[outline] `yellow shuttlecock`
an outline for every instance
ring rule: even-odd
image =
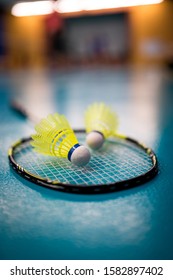
[[[118,120],[117,116],[108,106],[103,103],[94,103],[88,107],[85,113],[85,124],[87,135],[88,133],[86,140],[87,144],[93,149],[100,149],[103,144],[105,139],[111,136],[115,135],[118,125]]]
[[[35,126],[36,134],[32,135],[32,140],[31,144],[35,149],[38,152],[43,154],[48,155],[59,157],[66,158],[73,163],[78,166],[84,166],[89,162],[90,158],[90,152],[86,147],[79,144],[77,139],[73,131],[64,115],[60,115],[56,113],[52,115],[51,114],[46,118],[41,120],[39,124]]]

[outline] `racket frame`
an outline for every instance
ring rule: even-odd
[[[20,145],[31,141],[32,139],[31,137],[23,138],[15,143],[9,148],[8,155],[9,162],[12,169],[22,177],[27,180],[33,183],[40,185],[40,186],[56,190],[64,192],[83,194],[93,194],[113,192],[120,191],[132,188],[140,185],[145,183],[149,181],[157,175],[158,171],[158,163],[157,158],[155,154],[152,150],[136,140],[129,137],[123,136],[124,137],[116,135],[117,138],[122,139],[122,138],[128,142],[132,143],[136,146],[142,149],[150,158],[152,163],[152,167],[146,172],[136,177],[121,181],[111,183],[94,185],[87,186],[85,185],[78,185],[66,183],[61,182],[57,180],[52,180],[35,175],[34,175],[21,166],[15,161],[14,154],[16,149]],[[85,133],[85,129],[74,130],[75,133]]]

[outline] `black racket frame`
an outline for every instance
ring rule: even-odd
[[[33,183],[37,184],[41,186],[63,192],[83,194],[93,194],[113,192],[120,191],[132,188],[140,185],[145,183],[149,181],[157,175],[158,171],[158,163],[157,158],[154,152],[149,148],[145,146],[139,142],[129,137],[125,137],[125,140],[135,145],[145,151],[150,158],[152,163],[152,167],[146,172],[136,177],[126,180],[113,183],[96,185],[89,186],[83,185],[76,185],[64,183],[57,181],[46,179],[44,179],[29,172],[21,166],[15,161],[14,156],[15,151],[18,146],[24,143],[30,142],[32,140],[30,136],[26,138],[23,138],[16,143],[10,147],[8,154],[9,162],[14,171],[18,173],[22,177],[27,180]],[[85,129],[74,130],[75,133],[85,133]]]

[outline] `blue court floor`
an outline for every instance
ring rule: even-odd
[[[173,132],[173,75],[157,69],[138,70],[109,68],[111,69],[92,69],[88,70],[76,69],[67,72],[63,71],[27,71],[12,73],[0,73],[0,259],[111,259],[173,259],[173,221],[172,217],[173,211],[173,150],[172,146]],[[63,193],[43,188],[20,179],[9,167],[7,152],[11,144],[20,138],[31,134],[33,130],[32,125],[10,109],[10,103],[12,99],[22,103],[28,111],[39,118],[55,112],[65,114],[73,128],[84,128],[83,116],[84,111],[88,105],[96,101],[102,101],[112,106],[119,116],[120,126],[119,131],[143,142],[154,150],[158,158],[159,164],[159,174],[152,181],[133,189],[116,193],[92,195],[80,195]]]

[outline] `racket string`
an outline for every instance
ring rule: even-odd
[[[77,168],[72,165],[65,159],[61,159],[53,157],[43,156],[39,154],[35,153],[31,146],[27,143],[23,144],[18,148],[16,149],[15,154],[16,161],[27,170],[32,173],[43,178],[46,178],[52,181],[59,181],[63,183],[78,185],[85,185],[87,186],[95,184],[96,185],[113,183],[129,179],[138,176],[143,173],[147,172],[152,166],[152,162],[149,156],[146,152],[132,144],[126,143],[122,140],[122,142],[115,143],[109,142],[100,152],[96,152],[92,155],[92,159],[88,166],[84,168]],[[84,142],[84,136],[82,140],[81,136],[80,142]]]

